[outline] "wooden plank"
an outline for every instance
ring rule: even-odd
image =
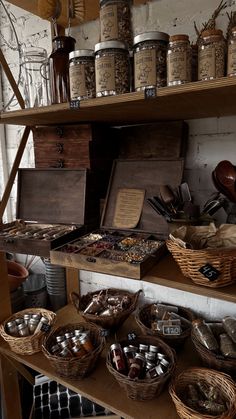
[[[32,374],[30,374],[28,370],[20,363],[10,357],[6,356],[6,357],[8,360],[12,365],[18,372],[19,373],[33,386],[35,384],[35,380]]]
[[[140,402],[128,399],[124,390],[120,388],[118,384],[113,377],[108,371],[105,364],[106,354],[111,343],[115,341],[115,336],[111,336],[108,340],[106,347],[95,369],[87,378],[80,380],[75,379],[63,378],[57,375],[45,357],[40,353],[28,356],[21,356],[10,351],[8,346],[4,341],[0,347],[0,352],[9,355],[28,366],[69,388],[74,391],[107,408],[118,415],[127,419],[161,419],[165,418],[172,419],[177,419],[178,417],[168,392],[168,386],[165,390],[159,397],[147,402]],[[178,355],[177,372],[178,372],[190,366],[199,366],[199,360],[190,340],[189,340],[183,350]],[[75,323],[83,320],[79,315],[75,315],[75,310],[71,304],[58,311],[57,326],[69,323]],[[124,338],[130,330],[135,331],[140,335],[140,330],[134,320],[133,316],[130,316],[117,333],[117,340]]]
[[[30,127],[26,127],[24,130],[19,147],[18,148],[12,168],[2,199],[0,206],[0,219],[2,219],[8,200],[9,199],[12,188],[22,156],[24,152],[25,148],[31,129]]]
[[[91,122],[106,122],[123,125],[137,122],[141,123],[162,120],[177,120],[212,117],[217,117],[235,114],[236,80],[232,77],[226,77],[216,80],[189,83],[184,85],[169,87],[164,87],[157,90],[157,97],[152,99],[145,99],[144,92],[135,92],[114,96],[91,99],[81,101],[79,110],[71,109],[69,103],[53,105],[45,107],[6,112],[0,114],[0,123],[4,123],[22,125],[47,125],[68,123]]]
[[[7,63],[4,56],[2,51],[0,47],[0,62],[8,80],[17,99],[21,108],[24,109],[25,107],[25,103],[23,98],[20,92],[17,84]]]
[[[1,366],[1,370],[0,374],[1,378],[1,384],[3,397],[4,409],[4,419],[22,419],[21,406],[20,396],[18,382],[18,376],[14,368],[7,358],[1,355],[0,360]]]
[[[71,268],[66,268],[66,277],[67,295],[67,300],[69,304],[70,302],[70,295],[73,290],[79,294],[80,293],[79,280],[79,272],[77,269]]]
[[[0,253],[0,279],[1,277],[0,284],[0,308],[1,306],[0,315],[0,322],[1,322],[11,315],[11,304],[10,297],[8,280],[7,269],[6,261],[5,257],[5,253],[1,252]]]

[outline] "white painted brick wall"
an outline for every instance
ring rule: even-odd
[[[185,168],[185,178],[189,183],[196,202],[202,204],[214,190],[211,180],[211,171],[220,160],[228,159],[236,164],[236,149],[235,145],[236,127],[236,120],[234,116],[225,118],[213,118],[189,121],[190,132],[188,149]],[[133,9],[133,19],[134,35],[149,30],[158,30],[165,31],[170,34],[185,33],[189,34],[190,40],[194,42],[196,38],[193,25],[195,20],[198,27],[210,17],[212,10],[217,7],[219,0],[154,0],[147,4]],[[193,308],[198,312],[207,314],[212,318],[219,318],[227,314],[235,314],[235,304],[179,291],[139,281],[81,271],[80,274],[81,290],[83,294],[91,290],[108,287],[124,288],[135,291],[141,287],[144,292],[145,300],[150,301],[160,300]],[[49,24],[41,19],[24,12],[20,9],[5,3],[12,14],[20,40],[23,44],[40,46],[50,50]],[[72,34],[77,40],[77,48],[93,48],[95,43],[99,42],[99,20],[72,29]],[[11,167],[23,127],[18,128],[7,126],[7,136],[8,162]],[[227,6],[218,19],[218,27],[225,31],[227,26],[226,12],[230,13],[231,10],[236,10],[236,0],[228,0]],[[24,154],[21,167],[33,166],[32,142],[30,141]],[[12,32],[8,22],[0,18],[1,32],[9,42],[12,36]],[[7,53],[12,69],[16,69],[16,60],[14,60],[14,53],[5,47],[5,53]],[[14,187],[11,200],[13,208],[15,208],[15,196],[16,188]],[[225,220],[225,215],[222,210],[217,216],[221,221]],[[3,189],[0,169],[0,193]]]

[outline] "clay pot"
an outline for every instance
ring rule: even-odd
[[[19,287],[22,283],[28,277],[29,273],[27,269],[25,267],[18,263],[13,261],[7,261],[8,277],[10,291],[13,291]]]

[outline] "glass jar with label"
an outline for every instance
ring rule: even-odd
[[[95,97],[95,62],[94,51],[86,49],[87,50],[82,50],[72,51],[69,55],[69,67],[70,89],[70,100],[78,100],[91,98]]]
[[[168,34],[161,32],[153,31],[140,34],[134,37],[134,62],[135,84],[135,90],[138,91],[143,90],[146,88],[159,87],[166,86],[167,78],[166,60],[167,48],[169,38]]]
[[[184,84],[191,81],[191,66],[192,52],[190,44],[188,35],[175,35],[171,36],[169,40],[169,44],[167,54],[167,82],[168,86],[172,86],[177,85]]]
[[[119,41],[109,41],[105,42],[102,42],[95,45],[95,67],[96,89],[96,96],[99,97],[120,94],[130,92],[129,60],[129,53],[124,43]]]
[[[198,80],[209,80],[217,78],[224,76],[225,68],[226,44],[223,36],[223,32],[221,30],[211,29],[202,32],[198,45]]]
[[[131,13],[130,7],[131,5],[131,0],[100,0],[100,29],[101,41],[116,40],[124,42],[130,47],[132,46],[132,36]]]
[[[228,42],[228,48],[227,67],[227,74],[228,76],[232,76],[236,75],[236,27],[233,27],[231,31],[230,36]]]

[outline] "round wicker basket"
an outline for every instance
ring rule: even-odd
[[[156,336],[163,340],[172,347],[177,350],[183,345],[186,339],[190,336],[191,332],[191,326],[187,328],[179,335],[164,335],[157,331],[153,331],[151,328],[151,310],[152,304],[146,304],[138,310],[135,316],[136,321],[142,331],[145,335],[149,335]],[[182,307],[178,307],[178,312],[180,316],[184,317],[191,322],[194,320],[195,316],[191,310]]]
[[[170,386],[169,391],[171,397],[175,405],[178,414],[180,418],[185,419],[231,419],[235,418],[236,410],[236,387],[234,382],[228,375],[206,368],[189,368],[177,376]],[[185,393],[187,385],[196,383],[200,380],[219,390],[222,397],[227,401],[228,409],[225,413],[215,416],[200,413],[187,406],[183,401],[183,396]]]
[[[193,328],[191,334],[192,341],[196,350],[198,353],[204,365],[210,368],[225,372],[225,373],[229,374],[235,378],[236,376],[236,359],[225,358],[225,357],[217,355],[211,351],[209,350],[201,344],[195,335],[194,330]]]
[[[129,316],[136,308],[139,296],[142,290],[137,291],[136,293],[132,293],[127,291],[113,288],[110,288],[105,290],[99,290],[94,292],[88,293],[80,298],[78,294],[74,292],[71,293],[71,300],[77,310],[82,316],[86,321],[91,322],[97,324],[103,328],[108,329],[117,330],[124,322]],[[85,309],[91,301],[94,295],[99,294],[101,291],[105,291],[109,295],[115,296],[118,295],[128,295],[130,299],[130,303],[129,307],[121,312],[114,316],[102,316],[90,314],[84,314]]]
[[[81,322],[74,324],[69,324],[65,326],[53,329],[50,334],[46,337],[43,343],[42,350],[44,354],[58,375],[65,377],[74,378],[78,379],[86,376],[93,370],[98,359],[104,347],[105,343],[105,338],[101,336],[101,329],[95,325],[88,323]],[[85,331],[89,331],[92,343],[95,349],[81,358],[72,357],[67,357],[63,358],[50,353],[50,348],[56,344],[56,336],[62,335],[69,332],[72,332],[76,329],[82,329]]]
[[[190,278],[194,283],[212,288],[223,287],[233,283],[236,279],[236,249],[219,248],[217,249],[204,249],[198,250],[186,249],[182,247],[177,243],[175,243],[171,240],[167,240],[166,243],[168,249],[179,266],[184,276]],[[209,264],[219,272],[218,278],[212,281],[203,275],[199,270],[207,264]]]
[[[24,316],[26,314],[40,314],[44,317],[48,319],[50,325],[54,324],[56,318],[56,314],[48,310],[39,308],[30,308],[16,313],[4,321],[0,326],[0,334],[4,340],[8,343],[12,351],[19,354],[24,355],[31,355],[38,352],[42,351],[42,343],[46,333],[42,331],[32,335],[24,337],[14,337],[10,335],[6,332],[6,325],[8,322]]]
[[[176,361],[175,352],[166,344],[161,340],[155,337],[147,336],[138,336],[135,340],[129,341],[123,341],[119,342],[122,347],[130,344],[135,345],[141,343],[148,345],[153,345],[158,346],[161,352],[166,355],[170,363],[167,371],[162,375],[156,378],[150,379],[131,380],[126,376],[116,371],[112,364],[110,353],[110,351],[108,351],[106,360],[106,364],[109,371],[114,377],[122,388],[125,390],[127,395],[130,399],[142,401],[146,400],[150,400],[156,397],[158,397],[163,390],[166,384],[175,371]]]

